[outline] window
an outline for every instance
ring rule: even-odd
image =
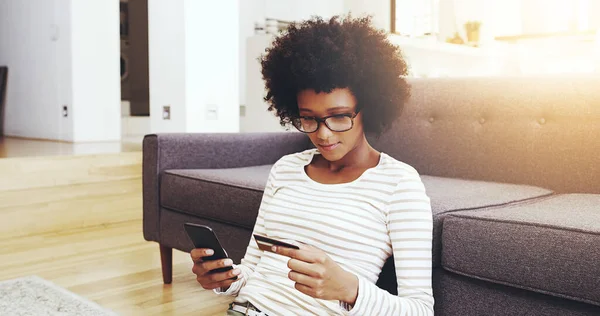
[[[600,0],[488,0],[484,4],[483,0],[391,0],[391,29],[392,33],[410,37],[415,37],[427,35],[451,34],[464,31],[464,24],[470,20],[481,21],[496,40],[506,40],[543,37],[558,35],[585,34],[595,34],[600,27]],[[450,28],[440,30],[440,20],[445,21],[441,28]]]
[[[440,0],[392,0],[392,24],[391,29],[393,33],[411,37],[436,34],[439,32],[439,12],[438,14]]]
[[[495,18],[496,30],[495,38],[498,40],[509,40],[530,39],[569,35],[576,35],[595,34],[596,30],[600,28],[600,1],[594,0],[511,0],[519,3],[512,11],[513,15],[520,17],[516,26],[513,32],[503,32],[502,24],[509,24],[510,15],[506,14]]]
[[[446,76],[496,75],[505,76],[532,74],[600,72],[600,0],[391,0],[391,32],[400,35],[390,37],[402,47],[411,68],[411,75],[419,77]]]

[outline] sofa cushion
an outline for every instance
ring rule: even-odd
[[[446,218],[443,225],[443,242],[442,264],[445,269],[458,273],[480,279],[589,303],[600,305],[600,234],[600,195],[582,194],[570,194],[554,196],[526,203],[491,210],[467,211],[454,213]]]
[[[270,169],[273,165],[264,165],[240,168],[216,169],[169,170],[161,176],[160,195],[161,205],[166,208],[208,219],[214,220],[252,229],[254,225]]]
[[[441,265],[442,229],[442,224],[447,215],[455,211],[468,210],[479,210],[508,204],[549,195],[552,191],[545,189],[531,186],[499,183],[429,176],[421,175],[427,194],[431,200],[434,226],[433,231],[433,263],[435,268]]]
[[[165,171],[161,180],[161,205],[170,209],[217,221],[225,222],[244,227],[252,228],[254,224],[271,165],[224,169],[173,170]],[[529,186],[457,179],[443,178],[423,175],[422,179],[431,201],[434,218],[434,248],[433,257],[435,266],[440,266],[441,242],[441,231],[442,221],[446,214],[455,211],[463,210],[480,209],[521,201],[551,194],[550,190]]]
[[[503,315],[520,316],[600,316],[600,306],[585,303],[517,288],[505,285],[493,283],[457,274],[439,268],[433,270],[433,290],[435,299],[434,316],[498,316]]]

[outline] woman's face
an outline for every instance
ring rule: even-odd
[[[297,98],[300,116],[305,118],[301,122],[310,128],[314,127],[315,122],[309,118],[323,118],[334,115],[336,115],[327,121],[334,130],[342,130],[351,121],[349,117],[353,117],[356,113],[356,99],[348,88],[335,89],[328,93],[323,92],[317,93],[313,90],[303,90],[298,94]],[[359,113],[353,120],[353,124],[352,128],[346,131],[333,131],[323,122],[319,122],[317,131],[307,134],[313,143],[327,161],[337,161],[343,158],[347,153],[356,148],[364,137],[361,115]]]

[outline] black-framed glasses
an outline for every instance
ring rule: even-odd
[[[320,118],[317,117],[301,116],[292,120],[292,124],[300,131],[304,133],[312,133],[317,131],[321,123],[325,123],[325,124],[331,131],[336,132],[344,132],[349,130],[353,128],[354,123],[354,119],[359,113],[346,113],[344,114],[340,114],[332,115]]]

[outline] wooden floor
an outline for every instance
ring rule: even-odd
[[[98,303],[123,315],[223,315],[231,298],[218,296],[201,288],[191,271],[191,262],[188,253],[174,252],[174,276],[172,285],[163,285],[161,277],[160,260],[158,244],[144,241],[142,231],[141,152],[87,156],[19,158],[0,159],[0,268],[0,281],[30,275],[37,275]]]
[[[134,152],[141,151],[143,136],[136,136],[124,137],[121,141],[113,142],[70,143],[66,142],[8,137],[0,137],[0,158],[25,157],[39,156],[43,157],[54,156],[77,155],[102,154],[109,153]]]

